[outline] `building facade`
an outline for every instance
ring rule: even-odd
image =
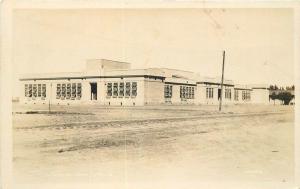
[[[43,103],[62,104],[91,103],[108,106],[137,106],[167,104],[191,104],[198,105],[205,104],[214,105],[218,104],[221,97],[221,88],[220,79],[216,78],[208,78],[202,77],[198,74],[191,72],[173,69],[162,68],[132,69],[129,63],[115,61],[103,59],[95,60],[88,60],[86,64],[86,68],[83,72],[71,73],[43,74],[32,74],[24,76],[20,78],[21,86],[21,94],[20,99],[22,103],[33,104]],[[224,104],[239,104],[250,103],[269,104],[269,92],[267,87],[259,86],[249,86],[235,85],[232,80],[224,80],[222,99]]]

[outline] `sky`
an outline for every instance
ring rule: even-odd
[[[272,9],[267,9],[75,9],[55,10],[39,9],[15,10],[13,15],[13,53],[14,79],[15,85],[13,94],[17,94],[19,74],[32,73],[77,72],[84,71],[86,59],[101,58],[123,61],[132,63],[132,68],[162,67],[186,70],[200,73],[202,76],[217,77],[221,75],[222,66],[222,50],[226,51],[225,64],[225,77],[239,84],[265,84],[290,85],[294,84],[294,49],[293,14],[292,9]]]

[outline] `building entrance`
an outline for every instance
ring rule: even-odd
[[[91,89],[91,100],[97,100],[97,83],[90,83]]]

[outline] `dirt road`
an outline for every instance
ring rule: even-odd
[[[274,106],[262,106],[255,109],[251,106],[235,107],[228,107],[223,113],[211,110],[215,107],[166,107],[148,107],[137,110],[130,108],[116,108],[106,109],[100,108],[86,109],[82,108],[78,112],[76,107],[67,109],[56,107],[57,113],[50,114],[23,114],[25,109],[16,109],[14,115],[14,175],[17,183],[35,182],[40,183],[78,182],[106,184],[111,187],[117,183],[122,188],[130,188],[139,183],[174,183],[174,179],[179,183],[212,182],[274,183],[278,186],[292,186],[293,180],[293,170],[294,112],[292,107]]]

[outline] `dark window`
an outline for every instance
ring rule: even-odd
[[[172,85],[165,85],[164,88],[164,97],[167,98],[172,98]]]
[[[126,82],[126,87],[125,88],[126,92],[125,90],[125,96],[128,97],[130,96],[131,90],[131,83],[130,82]]]
[[[66,89],[66,99],[70,99],[71,95],[71,84],[69,83],[65,86],[67,86]]]
[[[107,83],[107,96],[111,97],[112,95],[112,83]]]
[[[76,90],[77,94],[77,99],[80,100],[82,95],[82,87],[81,83],[77,83],[77,92]]]
[[[62,100],[64,100],[66,96],[66,84],[62,84],[61,97]]]
[[[32,84],[29,84],[28,95],[28,97],[32,97]]]
[[[137,96],[137,82],[132,82],[132,95],[133,97]]]
[[[37,85],[35,84],[33,84],[33,90],[32,94],[33,98],[37,97]]]
[[[116,97],[118,96],[118,83],[114,83],[113,86],[113,96]]]
[[[37,94],[38,97],[41,97],[41,84],[36,85],[38,86],[38,90],[36,91],[38,91]]]
[[[73,101],[76,97],[76,83],[72,83],[71,88],[71,98]]]
[[[25,97],[29,97],[29,91],[28,84],[25,84]]]
[[[56,98],[59,99],[61,98],[61,84],[57,84],[56,91]]]
[[[46,84],[42,84],[42,92],[41,93],[43,94],[41,94],[43,101],[46,97]]]
[[[124,96],[124,83],[122,82],[123,83],[119,83],[119,96],[122,97]]]

